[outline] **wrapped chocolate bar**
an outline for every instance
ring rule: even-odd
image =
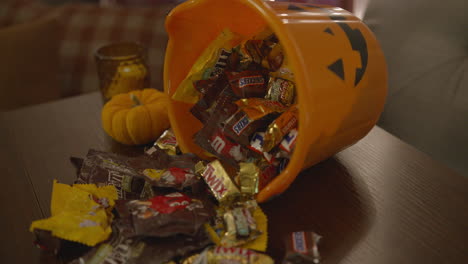
[[[139,197],[145,181],[144,181],[143,177],[139,177],[133,169],[126,165],[126,163],[129,158],[115,154],[90,149],[84,160],[78,177],[75,182],[79,184],[87,184],[91,183],[100,186],[112,185],[116,187],[119,199],[133,199]]]
[[[289,234],[285,240],[286,248],[287,252],[285,258],[282,263],[285,264],[303,264],[312,263],[316,264],[320,262],[320,256],[317,245],[322,237],[311,231],[300,231],[298,232],[294,232]]]
[[[162,237],[168,237],[176,234],[193,235],[197,233],[201,226],[213,216],[214,212],[205,207],[201,201],[193,199],[182,193],[177,192],[171,194],[156,196],[147,200],[118,201],[116,208],[119,214],[122,219],[132,219],[133,236]]]
[[[213,194],[220,204],[227,203],[240,196],[239,190],[228,174],[219,160],[214,160],[205,166],[201,163],[197,164],[198,169],[197,167],[196,171],[199,171],[202,177],[205,181]]]
[[[235,103],[239,106],[239,110],[224,122],[224,127],[223,132],[232,139],[244,146],[250,146],[250,137],[259,130],[266,127],[279,112],[286,110],[284,106],[279,103],[259,98],[251,98],[249,99],[241,99]]]
[[[183,264],[221,264],[225,263],[240,264],[274,264],[273,259],[266,255],[255,251],[243,248],[223,247],[218,246],[214,247],[208,248],[200,254],[193,258],[190,258],[184,261]]]
[[[220,33],[216,39],[212,41],[195,62],[184,80],[179,85],[173,96],[174,100],[195,104],[200,98],[200,93],[195,88],[193,84],[195,81],[208,79],[214,77],[218,74],[222,73],[226,67],[229,60],[229,56],[233,52],[230,50],[240,42],[240,37],[236,35],[226,28]]]
[[[294,101],[295,91],[295,87],[294,83],[288,80],[280,78],[270,77],[268,84],[268,92],[265,98],[270,100],[279,102],[287,106],[291,105]]]
[[[194,140],[198,145],[204,149],[217,157],[222,160],[227,162],[234,167],[238,166],[237,162],[245,160],[247,155],[247,150],[242,147],[238,144],[233,142],[225,136],[221,128],[218,127],[215,123],[210,121],[205,126],[203,129],[196,133]]]
[[[262,71],[244,71],[240,72],[226,72],[227,77],[234,93],[238,96],[242,98],[259,97],[261,98],[265,96],[267,92],[267,83],[268,81],[266,72]]]
[[[263,189],[266,185],[278,175],[278,169],[276,165],[268,163],[267,161],[260,163],[259,166],[261,172],[259,176],[259,190]]]
[[[193,170],[189,168],[171,167],[166,169],[145,169],[142,174],[146,176],[146,180],[150,182],[153,186],[164,187],[170,187],[178,189],[182,189],[192,185],[196,180]]]
[[[280,144],[280,149],[290,154],[293,150],[295,146],[297,138],[298,132],[298,130],[296,129],[292,129],[283,139]]]
[[[146,154],[150,155],[157,151],[157,149],[159,149],[165,152],[170,155],[176,155],[180,153],[180,151],[178,148],[178,144],[175,136],[172,130],[173,129],[169,129],[164,132],[163,133],[154,144],[154,146],[149,149],[145,152]]]
[[[228,247],[239,246],[254,240],[262,234],[258,229],[254,219],[252,215],[255,209],[256,208],[250,208],[244,204],[242,207],[236,207],[232,209],[226,211],[223,216],[224,224],[224,232],[221,236],[220,245]]]
[[[145,179],[150,181],[153,186],[160,187],[169,187],[178,189],[182,189],[195,183],[199,180],[192,173],[196,162],[201,159],[192,154],[188,154],[172,156],[162,151],[156,151],[149,156],[127,157],[116,154],[93,150],[90,150],[83,164],[77,183],[94,183],[99,186],[114,185],[117,189],[119,199],[140,199],[144,187]],[[182,169],[179,170],[170,169],[175,167]]]
[[[139,264],[164,264],[173,259],[179,257],[185,257],[195,251],[201,250],[210,244],[210,240],[202,229],[193,236],[187,236],[179,235],[166,238],[160,238],[156,239],[140,237],[129,237],[128,234],[129,223],[118,220],[113,226],[113,234],[111,239],[94,248],[85,255],[72,261],[71,264],[92,263],[116,263]]]
[[[292,129],[297,127],[298,119],[298,111],[297,106],[293,106],[285,112],[269,125],[265,133],[263,147],[263,151],[268,152],[280,143],[282,140]]]
[[[259,168],[253,163],[240,163],[239,165],[240,167],[239,174],[238,174],[241,193],[253,197],[258,191],[260,172]]]

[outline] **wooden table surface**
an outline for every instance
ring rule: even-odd
[[[262,205],[269,218],[269,254],[279,260],[284,252],[282,236],[290,231],[313,230],[324,237],[320,249],[323,256],[323,263],[389,264],[402,263],[468,263],[468,179],[455,173],[376,126],[363,140],[333,157],[303,172],[284,194]],[[0,263],[40,263],[40,252],[32,245],[33,238],[28,228],[31,221],[48,216],[53,178],[65,183],[72,183],[75,178],[75,171],[69,160],[70,156],[84,157],[90,148],[133,154],[141,153],[141,149],[122,147],[107,137],[101,129],[100,120],[101,99],[97,92],[83,96],[0,114],[0,165],[2,177],[0,231],[2,235],[0,251]]]

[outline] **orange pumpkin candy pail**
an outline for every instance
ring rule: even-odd
[[[196,59],[209,44],[225,27],[248,38],[259,32],[267,25],[275,32],[283,46],[295,76],[299,111],[299,134],[294,152],[286,169],[257,194],[257,201],[262,202],[285,191],[302,169],[309,167],[333,155],[343,149],[355,143],[366,135],[376,123],[383,109],[387,90],[387,74],[384,56],[375,37],[363,22],[348,12],[340,8],[293,3],[256,0],[192,0],[177,6],[166,18],[166,27],[169,37],[165,60],[164,79],[165,92],[172,96],[180,83],[186,76]],[[169,118],[182,150],[203,156],[203,150],[192,141],[193,134],[201,128],[202,124],[190,114],[189,110],[192,105],[172,100],[169,106]]]

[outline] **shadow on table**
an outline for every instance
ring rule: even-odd
[[[337,159],[332,158],[302,172],[285,193],[262,205],[269,218],[269,237],[268,254],[278,261],[282,259],[285,253],[284,238],[290,232],[305,230],[313,231],[323,236],[319,249],[323,259],[323,263],[339,263],[352,249],[365,234],[369,228],[375,213],[374,207],[370,200],[370,195],[366,183],[357,181]]]

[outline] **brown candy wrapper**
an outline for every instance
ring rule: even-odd
[[[224,122],[224,128],[223,132],[232,139],[244,146],[250,146],[250,137],[259,130],[266,127],[278,113],[286,110],[286,107],[281,104],[280,103],[259,98],[250,98],[248,99],[242,99],[236,102],[239,107],[238,111]]]
[[[240,194],[239,190],[228,174],[219,160],[214,160],[206,165],[206,167],[197,169],[198,171],[202,171],[201,174],[202,177],[205,181],[215,197],[220,203],[226,203]]]
[[[99,187],[101,186],[112,185],[116,187],[119,200],[120,199],[133,199],[139,197],[144,185],[144,181],[143,177],[139,177],[138,173],[126,163],[130,158],[111,153],[94,150],[90,150],[84,160],[78,177],[75,183],[80,184],[95,184]]]
[[[116,207],[119,214],[122,219],[132,219],[132,236],[161,237],[166,237],[178,234],[188,235],[192,236],[197,233],[204,223],[210,219],[214,214],[214,212],[205,207],[201,201],[193,199],[182,193],[177,192],[171,194],[156,196],[150,199],[146,200],[117,201]]]
[[[197,144],[204,149],[217,157],[222,160],[227,162],[234,167],[238,167],[238,162],[245,160],[247,155],[247,150],[242,147],[238,144],[233,142],[225,136],[222,130],[216,124],[212,122],[208,122],[203,129],[196,133],[194,139]]]
[[[265,133],[264,140],[263,151],[268,152],[278,145],[282,140],[293,128],[297,127],[298,119],[298,111],[297,106],[293,106],[285,112],[269,125]]]
[[[320,255],[318,249],[318,244],[322,237],[313,232],[307,231],[300,231],[296,232],[290,233],[287,237],[285,242],[287,251],[285,258],[282,263],[285,264],[304,264],[313,263],[315,264],[320,263]]]
[[[283,63],[284,59],[284,52],[282,46],[279,44],[271,44],[272,46],[271,50],[267,56],[262,60],[262,65],[263,67],[268,69],[273,72],[279,70]]]
[[[287,106],[291,105],[294,101],[295,91],[295,87],[294,83],[288,80],[280,78],[270,77],[268,84],[268,92],[265,98],[270,100],[279,102]]]
[[[152,185],[159,187],[168,187],[180,189],[190,186],[199,180],[190,173],[184,174],[184,178],[176,177],[172,174],[166,174],[158,179],[148,177],[148,171],[156,171],[164,169],[167,166],[184,168],[188,171],[193,171],[194,164],[200,159],[192,154],[187,154],[175,156],[169,155],[164,151],[158,148],[148,156],[130,157],[94,150],[89,150],[87,157],[84,161],[77,179],[76,183],[83,184],[92,183],[101,186],[112,185],[116,187],[119,199],[140,199],[145,186],[145,179],[150,180]]]
[[[229,82],[234,93],[238,96],[242,98],[259,97],[264,97],[267,92],[267,81],[268,83],[267,75],[262,71],[243,71],[241,72],[226,72]]]
[[[178,235],[170,237],[157,239],[140,237],[127,237],[129,223],[119,220],[114,224],[113,233],[111,239],[97,246],[85,255],[70,262],[71,264],[92,263],[116,263],[139,264],[163,264],[177,257],[185,257],[195,252],[204,248],[210,244],[210,241],[204,230],[201,230],[193,236]]]

